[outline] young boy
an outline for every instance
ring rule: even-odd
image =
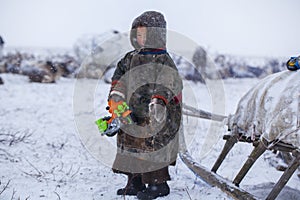
[[[168,170],[168,165],[175,165],[178,149],[178,132],[181,120],[181,103],[182,81],[178,73],[177,67],[166,50],[166,21],[161,13],[154,11],[148,11],[136,18],[133,22],[130,34],[130,40],[134,50],[128,53],[119,62],[112,78],[112,84],[108,99],[110,105],[122,102],[126,102],[129,106],[131,113],[130,115],[134,123],[124,128],[118,132],[117,139],[117,143],[118,151],[113,166],[114,173],[121,173],[128,176],[127,186],[117,191],[117,195],[137,195],[138,199],[154,199],[158,197],[165,196],[171,192],[167,182],[170,178]]]

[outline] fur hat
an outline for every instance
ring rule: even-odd
[[[166,44],[166,22],[164,16],[160,13],[156,11],[146,11],[135,19],[133,20],[130,36],[131,44],[137,49],[141,48],[137,42],[136,35],[136,31],[137,27],[141,26],[147,28],[147,35],[146,39],[145,48],[164,48],[165,50]]]
[[[145,12],[134,20],[132,24],[132,29],[134,29],[138,27],[139,26],[149,27],[153,27],[166,28],[166,22],[163,15],[161,13],[154,11],[147,11]]]

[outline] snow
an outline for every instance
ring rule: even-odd
[[[28,78],[24,76],[9,74],[0,74],[6,84],[0,86],[0,139],[11,141],[13,138],[6,134],[15,135],[20,137],[25,136],[23,141],[12,143],[0,143],[0,193],[9,181],[8,187],[0,195],[0,199],[106,199],[136,199],[136,197],[124,197],[116,195],[116,190],[126,185],[126,177],[112,172],[109,166],[93,156],[83,144],[74,119],[73,103],[76,80],[64,78],[59,79],[56,84],[49,84],[29,83]],[[190,117],[184,117],[186,142],[189,152],[209,169],[221,150],[224,142],[221,138],[226,131],[224,124],[212,124],[207,120],[200,120]],[[224,194],[217,188],[212,188],[198,178],[178,158],[176,167],[169,167],[172,179],[169,183],[171,190],[171,195],[159,199],[206,199],[210,200],[219,199],[231,199],[228,195]],[[268,163],[266,156],[274,156],[269,152],[257,161],[241,184],[241,188],[246,188],[264,197],[267,193],[256,185],[263,184],[263,188],[268,188],[270,182],[276,182],[282,173],[278,171]],[[258,79],[229,79],[224,81],[225,107],[225,115],[234,113],[239,100],[247,91],[259,81]],[[219,169],[219,174],[232,180],[252,149],[251,144],[237,144],[229,154]],[[208,90],[204,84],[185,81],[184,99],[189,105],[193,105],[199,108],[210,111],[213,103]],[[84,81],[96,86],[94,99],[87,99],[93,102],[95,118],[104,114],[105,104],[109,86],[101,80],[81,79]],[[300,191],[299,180],[295,173],[287,185],[294,193],[288,193],[297,195],[294,190]],[[203,150],[202,145],[208,141],[209,146]],[[110,138],[109,142],[113,143],[115,138]],[[106,140],[106,137],[98,137],[102,140]]]

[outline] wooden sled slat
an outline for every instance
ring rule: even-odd
[[[189,169],[203,180],[210,185],[213,186],[217,187],[230,196],[237,200],[254,200],[258,199],[253,195],[236,186],[229,181],[205,168],[205,167],[194,161],[188,152],[187,151],[185,152],[181,152],[180,155],[181,160],[184,162]]]

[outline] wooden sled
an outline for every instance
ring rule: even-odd
[[[276,198],[291,177],[295,171],[300,165],[300,152],[298,148],[293,146],[294,145],[284,143],[279,141],[275,141],[269,142],[262,138],[257,137],[253,139],[246,137],[241,134],[233,134],[231,135],[224,135],[223,139],[227,141],[226,142],[222,151],[213,166],[211,170],[208,169],[195,161],[190,155],[187,151],[180,153],[180,157],[187,167],[203,180],[211,186],[215,186],[221,189],[221,190],[235,199],[242,200],[248,200],[257,199],[259,198],[238,187],[239,185],[250,169],[259,157],[267,150],[274,150],[278,151],[292,154],[293,158],[289,165],[271,191],[266,198],[266,200],[272,200]],[[254,148],[250,155],[232,182],[227,180],[220,176],[216,173],[222,163],[230,151],[237,142],[247,142],[253,144]],[[184,114],[191,116],[219,121],[223,121],[226,117],[225,116],[215,115],[205,111],[195,109],[189,106],[183,105]],[[236,129],[232,131],[236,133]]]

